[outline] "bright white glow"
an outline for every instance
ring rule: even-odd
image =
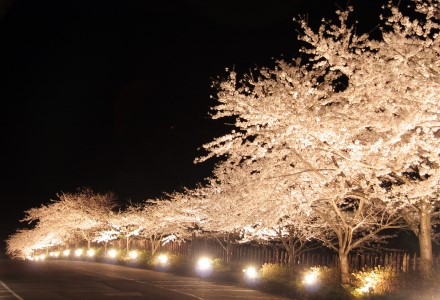
[[[83,251],[82,249],[76,249],[75,252],[75,256],[77,256],[78,257],[82,255]]]
[[[368,276],[364,279],[365,281],[365,285],[359,289],[362,293],[368,293],[376,287],[377,281],[373,278],[369,276]]]
[[[63,251],[63,256],[65,256],[66,257],[70,255],[70,249],[67,249]]]
[[[201,271],[210,270],[212,266],[211,261],[209,258],[201,258],[197,263],[197,269]]]
[[[39,256],[35,256],[35,261],[39,261],[40,260]]]
[[[250,279],[255,279],[258,275],[258,273],[255,267],[249,267],[246,269],[242,271],[244,271],[247,278]]]
[[[59,251],[55,252],[53,254],[54,257],[59,257],[60,253]]]
[[[129,252],[129,257],[132,259],[137,259],[138,255],[138,252],[134,250],[133,250]]]
[[[114,258],[117,256],[117,251],[114,249],[110,249],[112,250],[109,250],[107,254],[108,254],[109,257]]]
[[[39,256],[40,260],[45,260],[46,256],[45,254],[42,254]]]
[[[160,264],[166,264],[168,261],[168,256],[164,254],[160,255],[159,255],[157,259],[158,260]]]
[[[87,251],[87,255],[90,257],[93,257],[95,254],[95,250],[94,249],[90,249]]]
[[[204,257],[199,259],[196,265],[196,271],[199,276],[205,277],[209,276],[212,272],[213,271],[211,259]]]
[[[306,274],[304,278],[305,279],[305,283],[308,285],[312,285],[316,283],[317,281],[318,276],[317,272],[312,272],[307,274]]]
[[[49,256],[52,257],[54,256],[54,252],[49,252]]]
[[[27,259],[32,261],[35,259],[33,257],[29,255],[29,256],[26,257]]]

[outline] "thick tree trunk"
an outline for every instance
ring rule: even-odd
[[[289,245],[288,250],[287,248],[288,252],[288,263],[290,267],[290,268],[294,268],[295,261],[294,260],[294,255],[295,255],[294,251],[294,247]]]
[[[427,203],[422,203],[420,210],[420,220],[419,235],[420,257],[420,273],[423,277],[427,278],[432,276],[433,272],[432,266],[433,262],[432,247],[431,228],[431,224],[430,205]]]
[[[339,254],[340,266],[341,280],[342,284],[345,284],[349,282],[349,271],[348,254],[341,252]]]
[[[91,239],[87,239],[87,246],[89,250],[91,247]]]
[[[295,269],[294,254],[295,256],[294,250],[295,252],[292,239],[289,239],[289,244],[287,249],[288,253],[288,258],[289,274],[291,278],[294,278],[295,276]]]
[[[130,242],[130,238],[127,238],[126,241],[126,248],[128,254]]]

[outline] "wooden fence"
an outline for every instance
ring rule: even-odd
[[[405,272],[412,272],[417,270],[419,265],[419,258],[416,253],[409,253],[403,252],[369,253],[352,253],[349,257],[349,263],[352,270],[359,270],[363,268],[382,267],[388,267]],[[230,249],[231,253],[230,257],[231,263],[251,263],[261,265],[265,263],[273,263],[287,265],[289,260],[288,252],[284,249],[274,245],[248,244],[233,244]],[[215,258],[219,258],[225,261],[227,260],[227,254],[223,247],[214,239],[208,239],[198,238],[193,241],[177,242],[171,242],[165,245],[160,246],[158,251],[171,253],[180,255],[184,257],[188,260],[193,260],[200,256],[205,255]],[[337,254],[316,251],[304,253],[295,258],[294,264],[301,268],[317,266],[338,267],[339,261]],[[132,243],[131,248],[151,250],[148,243],[144,240],[137,240]],[[440,253],[434,256],[434,267],[440,269]]]

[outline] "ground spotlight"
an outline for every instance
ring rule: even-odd
[[[92,257],[95,255],[95,250],[94,249],[90,249],[88,250],[87,251],[87,256]]]
[[[203,257],[198,260],[196,266],[196,271],[198,275],[204,277],[209,276],[212,272],[212,263],[211,259],[207,258],[208,257]]]
[[[107,255],[111,258],[115,258],[117,255],[117,251],[114,249],[112,249],[108,251]]]
[[[168,256],[166,254],[162,254],[158,256],[157,259],[158,262],[163,265],[168,263]]]
[[[137,259],[138,255],[138,252],[135,250],[133,250],[129,252],[128,256],[132,259],[134,260]]]
[[[66,257],[70,255],[70,249],[67,249],[63,251],[63,256],[65,256]]]
[[[159,271],[165,271],[169,270],[171,266],[169,258],[167,254],[160,254],[154,258],[153,264],[155,269]]]
[[[81,248],[75,250],[75,255],[76,257],[80,257],[82,255],[83,251]]]
[[[316,291],[319,287],[319,272],[320,272],[319,268],[311,268],[311,270],[307,273],[304,275],[304,279],[303,282],[306,289],[310,291]]]
[[[317,274],[313,272],[311,273],[309,273],[305,275],[304,280],[307,285],[312,285],[316,283],[317,281]]]
[[[243,269],[244,276],[244,280],[249,284],[252,284],[256,282],[258,278],[258,271],[255,267],[251,266],[250,266],[245,269]]]
[[[243,270],[243,271],[245,274],[246,278],[250,279],[254,279],[257,278],[258,274],[258,273],[255,267],[249,267]]]

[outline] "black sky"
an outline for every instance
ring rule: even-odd
[[[292,18],[300,14],[308,14],[311,21],[318,21],[339,7],[335,2],[326,0],[278,0],[274,1],[222,0],[141,1],[135,0],[63,0],[9,0],[10,5],[0,6],[1,74],[0,94],[2,102],[1,130],[2,136],[1,218],[0,239],[4,239],[21,225],[18,221],[23,215],[23,211],[54,199],[59,191],[70,192],[79,187],[90,187],[100,192],[111,191],[117,194],[122,202],[127,200],[140,201],[195,184],[211,174],[212,162],[194,166],[193,159],[202,153],[196,149],[228,129],[222,122],[210,120],[208,114],[212,101],[208,98],[216,92],[210,89],[211,79],[225,75],[225,67],[232,67],[241,72],[258,65],[269,65],[272,57],[293,57],[297,48],[295,28]],[[378,22],[378,8],[384,1],[358,1],[351,2],[358,5],[361,24],[369,30]],[[340,6],[345,7],[347,2],[339,1]]]

